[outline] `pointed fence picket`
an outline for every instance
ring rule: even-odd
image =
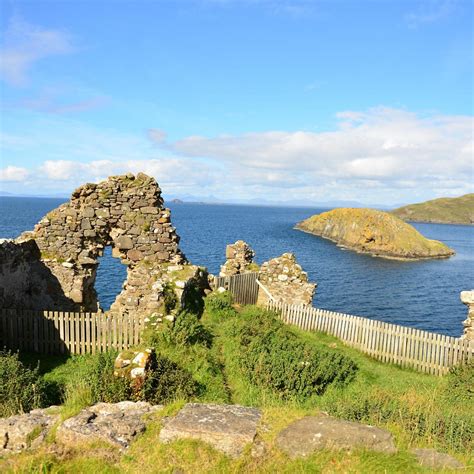
[[[347,344],[381,361],[414,368],[419,371],[435,375],[442,375],[448,372],[451,367],[463,361],[469,360],[474,357],[474,341],[456,338],[361,317],[323,310],[308,306],[294,305],[270,301],[266,307],[278,313],[284,322],[306,330],[323,332],[337,337]]]

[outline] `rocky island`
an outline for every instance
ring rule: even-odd
[[[420,203],[403,206],[390,212],[406,221],[451,224],[474,224],[474,193],[470,193],[456,198],[439,198]]]
[[[340,246],[363,253],[367,253],[377,256],[389,258],[406,259],[445,258],[454,255],[454,251],[439,241],[427,239],[414,228],[397,217],[385,212],[372,209],[340,208],[313,216],[297,224],[294,228],[334,241]]]

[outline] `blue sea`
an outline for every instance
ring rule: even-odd
[[[299,262],[308,273],[310,280],[319,283],[313,305],[322,308],[376,319],[458,337],[462,334],[462,321],[466,318],[467,308],[460,302],[459,292],[474,287],[474,226],[423,224],[413,224],[425,237],[441,240],[457,252],[451,259],[407,262],[377,258],[341,249],[331,242],[293,229],[294,223],[328,209],[197,204],[192,203],[176,204],[171,203],[172,221],[181,237],[180,245],[190,262],[205,266],[213,273],[218,273],[220,265],[225,261],[225,246],[239,239],[247,241],[256,251],[256,261],[260,263],[285,252],[294,252]],[[24,231],[32,229],[42,216],[62,203],[65,199],[0,197],[0,238],[14,238]],[[120,291],[126,275],[125,267],[116,259],[112,258],[109,248],[99,265],[96,287],[102,307],[108,308]]]

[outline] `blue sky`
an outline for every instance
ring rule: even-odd
[[[473,192],[473,57],[472,2],[459,0],[367,1],[254,0],[110,1],[1,1],[0,47],[1,109],[0,190],[38,194],[68,193],[83,181],[97,181],[109,175],[142,170],[155,176],[167,196],[206,198],[212,195],[224,201],[252,200],[313,202],[343,199],[371,203],[390,204]]]

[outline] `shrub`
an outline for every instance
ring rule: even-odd
[[[186,345],[201,344],[206,347],[210,347],[212,343],[212,334],[201,324],[196,315],[185,311],[183,311],[177,315],[173,327],[169,331],[169,340],[174,344],[183,346]]]
[[[474,357],[469,361],[467,361],[452,368],[447,378],[448,385],[447,394],[450,399],[462,401],[474,401]]]
[[[213,292],[205,298],[205,310],[213,316],[219,318],[223,318],[232,317],[237,314],[236,310],[232,307],[233,299],[232,294],[227,291],[221,293],[217,292]]]
[[[7,417],[15,414],[27,412],[35,408],[41,407],[45,401],[46,384],[39,374],[37,369],[31,369],[25,366],[19,359],[18,353],[13,353],[9,351],[0,351],[0,417]]]
[[[114,363],[118,353],[115,351],[110,351],[94,356],[90,369],[85,378],[86,384],[90,387],[93,401],[98,402],[114,403],[129,399],[131,395],[130,385],[127,380],[114,376]]]
[[[166,403],[179,398],[187,399],[197,394],[199,390],[199,385],[193,379],[190,373],[162,355],[158,354],[151,368],[150,375],[147,377],[143,391],[144,399],[154,404]]]
[[[283,398],[293,398],[302,401],[314,395],[323,393],[330,384],[347,382],[352,379],[357,369],[356,365],[350,358],[339,353],[325,348],[317,348],[310,344],[303,342],[288,329],[272,312],[250,307],[241,313],[242,321],[237,336],[241,350],[240,363],[242,368],[251,382],[269,389],[277,393]]]

